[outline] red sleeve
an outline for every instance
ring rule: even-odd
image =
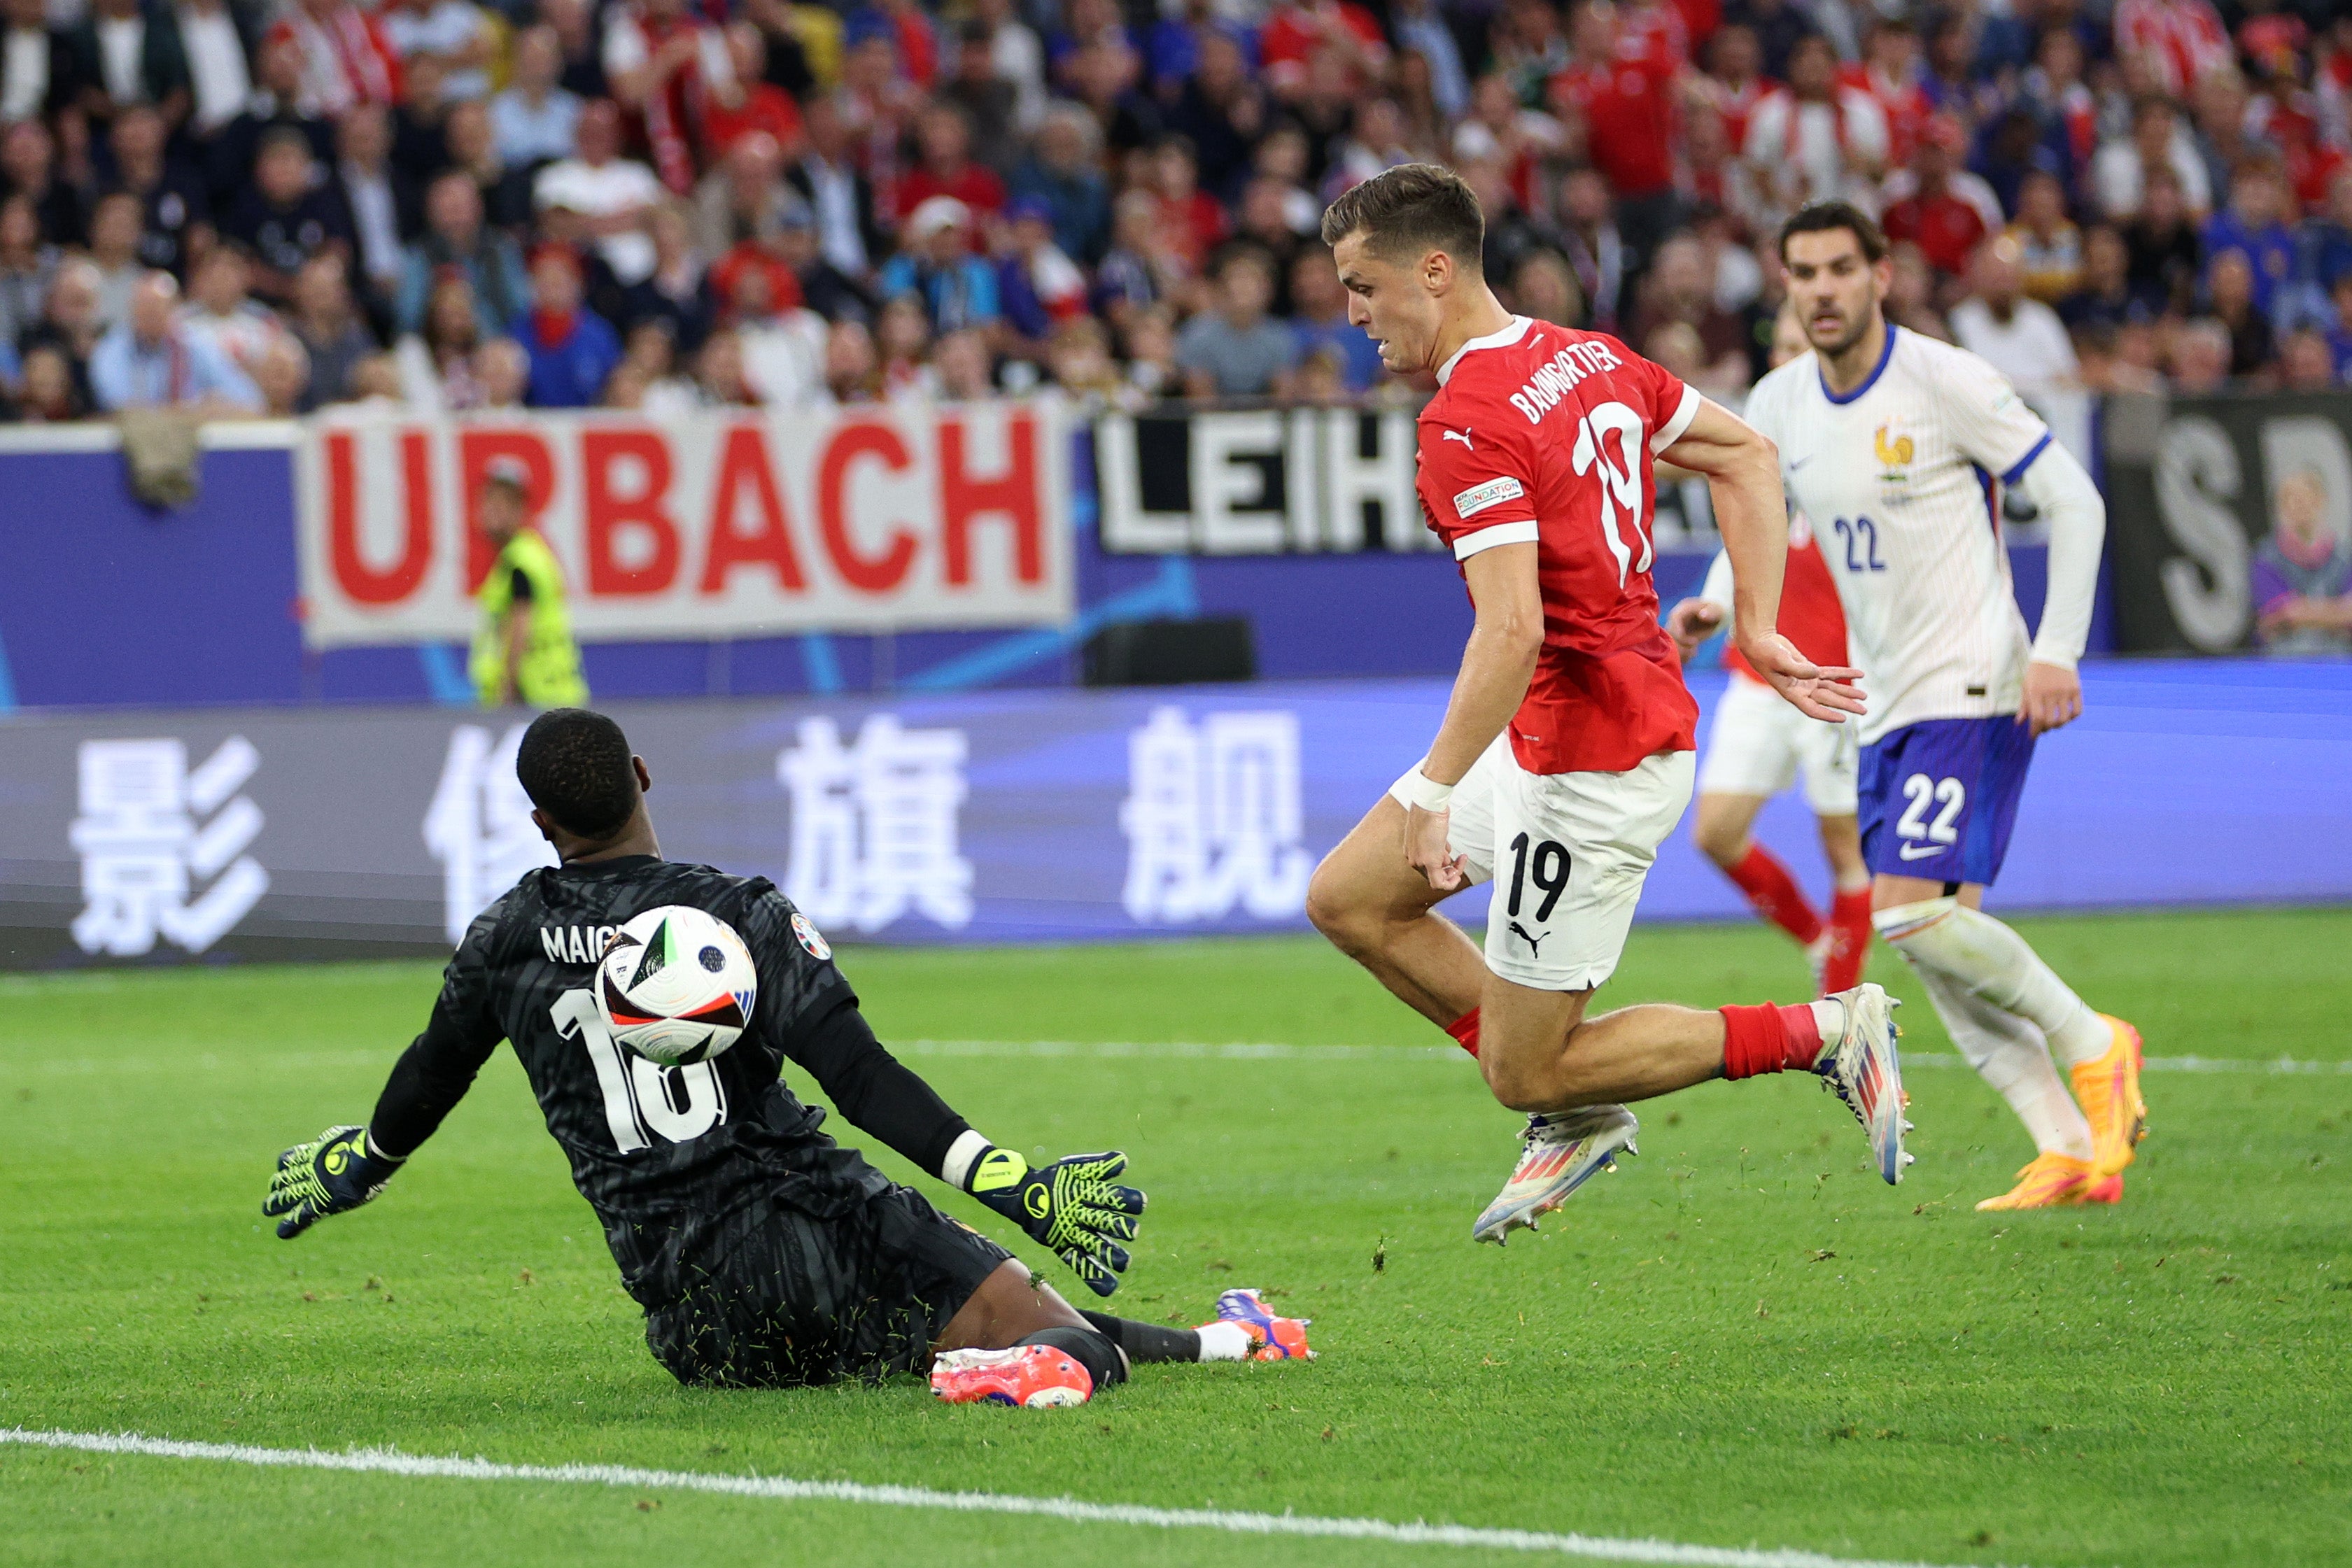
[[[1432,526],[1459,561],[1496,545],[1536,541],[1535,478],[1527,444],[1498,434],[1505,426],[1469,428],[1424,416],[1419,425],[1419,492]]]

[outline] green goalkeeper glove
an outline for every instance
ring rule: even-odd
[[[990,1145],[972,1162],[963,1180],[964,1189],[994,1210],[1019,1224],[1030,1237],[1064,1259],[1096,1295],[1111,1296],[1131,1259],[1119,1242],[1134,1239],[1147,1197],[1140,1190],[1111,1182],[1126,1169],[1126,1155],[1114,1152],[1071,1156],[1034,1169],[1015,1151]]]
[[[276,1233],[282,1239],[292,1239],[318,1219],[359,1207],[376,1197],[403,1162],[369,1152],[364,1127],[346,1125],[329,1128],[314,1140],[282,1152],[263,1206],[264,1215],[279,1219]]]

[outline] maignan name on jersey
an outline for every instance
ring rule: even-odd
[[[540,934],[545,956],[551,963],[591,965],[599,961],[619,926],[609,925],[588,926],[574,925],[563,926],[542,926]]]

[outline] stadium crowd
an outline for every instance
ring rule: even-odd
[[[1710,392],[1736,396],[1762,367],[1779,287],[1769,239],[1780,217],[1811,198],[1844,194],[1879,213],[1895,247],[1895,319],[1985,353],[2026,390],[2342,386],[2352,372],[2352,7],[2313,0],[0,0],[0,378],[10,419],[68,421],[143,405],[278,415],[365,399],[429,408],[802,406],[910,395],[968,398],[1054,383],[1129,405],[1175,394],[1347,399],[1385,381],[1316,236],[1323,206],[1346,186],[1403,161],[1441,160],[1460,170],[1487,207],[1487,274],[1521,313],[1611,330]]]

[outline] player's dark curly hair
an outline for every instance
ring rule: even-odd
[[[1852,233],[1865,260],[1874,265],[1889,254],[1889,244],[1878,224],[1853,204],[1842,200],[1825,200],[1806,205],[1785,221],[1778,238],[1778,253],[1785,265],[1790,238],[1797,234],[1832,232],[1842,229]]]
[[[1327,208],[1320,225],[1323,243],[1335,247],[1350,235],[1361,231],[1371,252],[1386,260],[1418,259],[1432,250],[1443,250],[1460,267],[1475,274],[1481,269],[1485,224],[1478,198],[1464,180],[1450,170],[1435,164],[1413,163],[1393,167],[1349,189]]]
[[[620,831],[634,813],[640,793],[628,741],[619,726],[608,716],[583,708],[556,708],[541,714],[530,723],[520,745],[516,764],[519,781],[532,802],[559,826],[585,840],[604,839]]]

